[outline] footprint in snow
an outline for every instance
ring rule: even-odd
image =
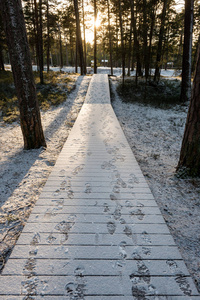
[[[116,229],[116,225],[114,221],[110,221],[107,223],[107,227],[109,234],[113,235]]]

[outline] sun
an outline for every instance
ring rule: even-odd
[[[176,10],[178,13],[182,11],[184,8],[184,0],[175,0],[175,6]]]
[[[97,29],[101,24],[101,22],[99,14],[97,14],[97,17],[96,22],[93,22]]]
[[[86,42],[90,42],[88,43],[93,44],[94,40],[94,26],[95,26],[97,30],[99,28],[101,24],[100,16],[98,13],[97,16],[96,22],[94,22],[94,18],[91,19],[87,21],[87,28],[85,33],[86,35]]]

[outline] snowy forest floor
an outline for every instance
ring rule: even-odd
[[[164,109],[148,103],[144,104],[125,102],[118,95],[116,90],[119,83],[119,78],[112,78],[112,105],[133,152],[149,185],[151,190],[169,228],[171,233],[192,276],[199,291],[200,291],[200,233],[199,229],[200,219],[200,179],[182,179],[177,177],[175,172],[179,157],[186,119],[187,116],[188,106],[179,104]]]
[[[39,149],[27,151],[23,150],[23,139],[19,122],[15,122],[11,124],[6,123],[2,120],[0,123],[0,134],[1,138],[0,149],[0,167],[1,171],[0,176],[0,263],[0,269],[3,267],[31,211],[40,194],[45,183],[50,173],[76,119],[84,101],[91,76],[68,75],[71,77],[74,88],[67,96],[67,100],[58,106],[52,106],[46,111],[41,111],[42,122],[47,145],[47,149]]]
[[[199,291],[200,291],[200,235],[199,231],[200,209],[200,179],[180,179],[175,176],[175,170],[178,160],[188,107],[179,105],[166,109],[162,109],[149,104],[127,103],[123,102],[116,90],[119,81],[119,77],[112,77],[112,101],[113,107],[130,145],[165,219]],[[24,151],[21,130],[18,123],[7,124],[2,121],[0,125],[1,146],[0,151],[1,178],[0,183],[0,262],[3,266],[17,239],[53,167],[72,126],[83,104],[89,82],[91,77],[72,75],[76,88],[69,94],[65,102],[42,113],[42,121],[48,148],[43,149]]]

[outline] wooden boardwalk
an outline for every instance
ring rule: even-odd
[[[173,300],[200,299],[198,293],[155,201],[118,122],[110,103],[109,85],[107,75],[94,75],[91,81],[85,102],[74,126],[37,203],[8,261],[0,278],[0,299],[9,300],[13,299],[78,300],[161,300],[168,299]]]

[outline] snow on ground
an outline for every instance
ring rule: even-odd
[[[162,69],[161,72],[161,76],[164,76],[169,78],[172,77],[176,77],[180,75],[182,71],[173,69],[168,69],[166,70]],[[69,73],[74,73],[75,71],[75,67],[68,66],[64,66],[61,70],[60,67],[50,67],[50,70],[57,72],[61,71]],[[105,74],[110,74],[110,68],[108,67],[98,67],[97,69],[98,73]],[[116,76],[121,76],[122,74],[122,68],[118,68],[113,68],[113,74]],[[93,68],[89,67],[87,67],[87,72],[91,74],[93,74]],[[7,70],[11,70],[11,66],[9,65],[5,65],[5,69]],[[33,65],[33,70],[36,71],[37,71],[37,66],[35,65]],[[131,76],[135,76],[135,71],[131,71]],[[153,70],[152,68],[151,73],[154,74],[154,69]],[[80,68],[78,68],[78,72],[80,72]],[[126,74],[128,70],[126,67]],[[44,67],[44,70],[46,70],[46,67]]]
[[[178,105],[171,109],[165,110],[161,109],[134,103],[124,103],[118,96],[115,89],[118,81],[113,78],[112,83],[114,96],[113,103],[113,107],[130,145],[157,202],[176,242],[199,291],[200,291],[200,233],[199,229],[200,219],[200,179],[188,180],[178,179],[175,175],[175,171],[178,161],[187,113],[188,107]]]
[[[42,122],[47,145],[47,149],[39,149],[27,151],[23,150],[23,140],[20,127],[18,123],[8,124],[0,123],[0,134],[1,138],[0,151],[0,167],[1,171],[0,176],[0,240],[0,265],[2,258],[2,254],[8,254],[20,232],[34,204],[38,198],[47,179],[54,165],[63,145],[66,140],[72,126],[82,106],[91,77],[85,76],[71,75],[75,80],[76,88],[67,97],[66,102],[59,106],[50,108],[47,112],[42,112]]]
[[[180,180],[173,175],[178,161],[185,121],[186,121],[187,107],[177,106],[173,109],[164,110],[136,104],[123,103],[117,95],[115,89],[118,78],[112,78],[115,97],[113,104],[114,109],[132,149],[147,180],[154,196],[159,206],[191,274],[200,290],[200,235],[199,231],[200,211],[200,202],[199,197],[200,189],[199,180]],[[2,241],[0,247],[0,256],[2,251],[9,252],[12,248],[19,233],[42,189],[48,177],[81,107],[86,93],[90,77],[77,77],[76,88],[68,97],[67,101],[58,107],[54,107],[47,111],[42,113],[42,121],[48,146],[46,150],[42,149],[27,151],[23,151],[23,142],[20,127],[16,122],[11,125],[0,123],[1,146],[0,151],[0,166],[1,170],[0,191],[1,206],[0,215],[0,237]],[[98,68],[99,73],[110,72],[109,68]],[[115,70],[116,75],[120,75],[120,69]],[[169,76],[173,76],[173,72],[168,71]]]

